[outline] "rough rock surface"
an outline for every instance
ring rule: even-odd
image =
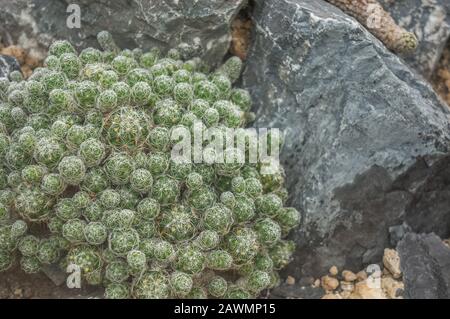
[[[289,285],[284,283],[279,286],[271,290],[270,291],[269,298],[276,299],[320,299],[324,294],[323,289],[319,288],[315,288],[311,286],[302,286],[298,284],[293,285]]]
[[[322,1],[290,0],[256,1],[252,17],[254,23],[253,46],[250,50],[246,69],[243,76],[243,85],[249,89],[255,101],[256,127],[275,127],[285,130],[286,142],[280,158],[287,171],[287,183],[291,194],[289,203],[302,211],[303,225],[291,236],[298,244],[294,262],[289,265],[286,273],[299,277],[304,274],[322,275],[331,265],[354,270],[361,269],[363,265],[381,260],[384,248],[389,246],[389,227],[402,224],[406,220],[413,230],[431,228],[441,234],[450,231],[450,159],[444,155],[450,148],[449,113],[429,85],[417,78],[414,73],[357,22],[334,7]]]
[[[403,278],[405,289],[405,298],[424,299],[437,299],[450,298],[450,248],[444,244],[440,238],[434,234],[422,234],[408,233],[400,242],[397,247],[400,257],[401,268],[403,273]]]
[[[115,1],[65,0],[20,0],[16,1],[0,0],[2,28],[0,34],[4,40],[38,52],[45,52],[46,47],[55,39],[66,39],[80,48],[97,45],[95,38],[97,33],[102,30],[109,30],[119,46],[125,48],[133,48],[138,46],[147,49],[155,45],[164,50],[175,46],[184,41],[193,44],[199,44],[203,51],[205,59],[212,64],[219,63],[228,50],[231,39],[230,24],[246,0],[169,0],[165,1],[155,0],[119,0]],[[75,4],[80,6],[81,28],[68,28],[66,21],[74,11],[66,12],[69,4]]]
[[[20,70],[20,66],[16,59],[14,57],[6,55],[0,55],[0,78],[3,78],[8,77],[9,73],[15,70]]]
[[[410,31],[415,33],[419,41],[419,46],[415,53],[405,58],[408,63],[426,77],[430,77],[438,64],[442,52],[446,45],[447,41],[450,37],[450,2],[447,0],[411,0],[403,1],[379,0],[385,9],[390,12],[399,25]]]

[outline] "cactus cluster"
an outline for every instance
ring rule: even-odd
[[[71,264],[80,267],[84,284],[104,286],[106,298],[250,298],[278,284],[277,271],[289,263],[295,244],[285,239],[289,231],[300,224],[300,213],[293,208],[284,207],[288,191],[283,187],[284,175],[281,166],[271,175],[261,175],[261,164],[200,163],[180,164],[171,159],[171,130],[181,126],[191,129],[194,123],[202,122],[205,127],[243,128],[250,118],[251,98],[247,91],[232,86],[240,75],[242,62],[234,56],[211,74],[200,59],[186,56],[181,49],[171,49],[164,57],[156,48],[147,53],[139,49],[120,51],[108,32],[102,32],[97,36],[102,49],[88,48],[78,53],[68,41],[57,41],[50,46],[44,67],[38,69],[25,81],[17,71],[0,82],[0,271],[7,270],[17,260],[25,273],[36,273],[49,264],[59,265],[63,271]]]

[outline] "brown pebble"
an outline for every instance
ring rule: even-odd
[[[288,276],[286,280],[286,283],[289,285],[294,285],[296,281],[294,277],[290,276]]]
[[[338,274],[338,268],[336,266],[332,266],[329,270],[330,275],[335,276]]]
[[[351,296],[352,292],[353,291],[345,291],[345,290],[341,292],[340,295],[343,299],[347,299]]]
[[[351,282],[345,281],[341,281],[340,283],[340,287],[341,287],[343,291],[347,291],[352,292],[354,289],[354,284]]]
[[[352,272],[348,270],[344,270],[342,273],[342,276],[344,280],[348,282],[352,282],[356,280],[357,278],[356,274],[355,274]]]
[[[367,273],[365,271],[361,271],[357,273],[356,276],[358,281],[363,281],[367,279],[368,277]]]
[[[15,288],[17,289],[14,289],[14,296],[18,298],[22,298],[23,296],[23,289],[19,288]]]
[[[322,288],[326,291],[332,291],[336,290],[339,286],[339,282],[337,279],[327,275],[328,276],[324,276],[321,278],[321,282]]]
[[[324,295],[321,299],[343,299],[341,295],[336,293],[328,293]]]
[[[320,279],[316,279],[313,284],[313,287],[317,288],[320,287],[321,283]]]

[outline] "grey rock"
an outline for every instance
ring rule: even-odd
[[[447,0],[412,0],[402,1],[380,0],[385,9],[390,12],[393,17],[401,26],[410,31],[415,33],[419,41],[419,45],[417,51],[405,58],[408,64],[418,71],[427,78],[431,76],[437,65],[447,42],[450,37],[450,2]]]
[[[67,39],[79,49],[91,46],[98,46],[96,42],[96,34],[102,30],[110,31],[118,45],[122,48],[132,48],[139,47],[146,49],[156,46],[164,51],[183,42],[202,47],[204,60],[212,64],[220,63],[229,48],[231,38],[229,27],[233,19],[247,0],[169,0],[165,1],[155,0],[119,0],[115,1],[65,0],[20,0],[16,1],[0,0],[2,28],[0,34],[5,41],[20,45],[24,48],[31,49],[35,55],[44,56],[46,49],[53,39]],[[81,28],[69,28],[66,22],[73,11],[66,12],[69,4],[80,5]]]
[[[450,248],[445,245],[439,237],[434,234],[422,234],[408,233],[396,247],[400,257],[400,264],[403,275],[403,281],[405,286],[404,297],[411,299],[446,299],[450,298]]]
[[[52,265],[46,265],[42,267],[42,271],[56,286],[60,286],[67,281],[68,274],[61,269],[58,265],[50,264]]]
[[[389,227],[401,224],[405,221],[415,230],[440,228],[439,232],[449,231],[450,183],[444,172],[450,171],[450,158],[444,155],[448,153],[450,139],[449,112],[428,84],[418,78],[416,74],[357,22],[334,7],[322,1],[292,0],[268,0],[255,2],[252,18],[255,24],[253,42],[242,81],[253,97],[256,116],[255,127],[274,127],[284,130],[286,137],[280,160],[285,167],[290,197],[288,203],[302,211],[303,224],[290,236],[297,244],[297,250],[286,272],[296,277],[304,275],[322,275],[331,266],[358,271],[364,265],[380,261],[385,247],[389,247]],[[432,210],[432,219],[425,215]],[[430,209],[425,209],[425,204],[431,204]]]
[[[320,287],[315,288],[310,285],[308,286],[304,286],[296,284],[294,285],[289,285],[284,283],[279,286],[271,290],[267,296],[271,299],[321,299],[324,294],[325,294],[324,290]]]
[[[8,78],[10,72],[15,71],[20,71],[20,66],[18,62],[14,57],[5,55],[0,55],[0,78]]]
[[[398,243],[407,233],[412,231],[410,227],[409,227],[405,222],[400,225],[397,225],[389,227],[390,245],[394,248]]]

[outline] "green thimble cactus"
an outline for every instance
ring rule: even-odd
[[[6,251],[0,250],[0,271],[5,271],[10,268],[13,262],[14,261],[13,256],[10,252]]]
[[[106,241],[108,233],[106,226],[99,222],[91,222],[85,226],[84,229],[84,235],[86,240],[89,244],[96,245],[100,245],[104,243]]]
[[[220,241],[220,235],[216,231],[210,230],[203,230],[198,236],[195,240],[195,244],[202,250],[205,251],[210,250],[215,248],[219,245]]]
[[[81,212],[77,207],[72,198],[62,198],[56,203],[55,208],[55,212],[56,216],[65,221],[72,219],[78,218],[81,214]]]
[[[80,192],[75,193],[72,197],[73,202],[75,206],[79,209],[84,209],[88,207],[91,203],[91,198],[89,194],[87,192],[83,191],[78,191]]]
[[[131,158],[125,154],[117,153],[119,154],[114,154],[109,157],[104,165],[106,174],[107,174],[108,178],[112,183],[116,185],[120,185],[127,184],[132,173],[134,169],[134,164]]]
[[[39,239],[36,237],[32,235],[28,235],[20,239],[18,245],[18,249],[23,256],[35,256],[37,253],[39,245]]]
[[[66,184],[64,180],[60,174],[52,173],[51,173],[44,176],[41,183],[41,188],[44,193],[51,195],[58,195],[62,193],[63,193],[66,188]]]
[[[284,241],[280,241],[269,250],[269,255],[270,257],[273,261],[274,265],[274,269],[280,269],[286,266],[290,261],[295,249],[295,243],[291,241],[287,241],[283,240]]]
[[[106,189],[100,193],[100,196],[98,197],[99,203],[103,208],[107,209],[111,209],[119,207],[120,201],[120,195],[116,190],[110,189]]]
[[[158,201],[162,205],[167,205],[175,203],[179,197],[180,189],[179,183],[175,180],[167,176],[162,176],[155,180],[152,191],[152,197]]]
[[[76,185],[80,184],[83,180],[86,172],[86,168],[84,163],[80,157],[74,156],[65,156],[61,161],[58,166],[58,171],[61,176],[66,183],[70,185]]]
[[[205,257],[204,253],[200,251],[200,250],[193,246],[181,247],[177,253],[177,259],[175,263],[177,270],[191,274],[198,274],[204,269],[205,265]]]
[[[54,263],[59,259],[60,255],[60,249],[58,241],[54,238],[48,238],[40,241],[37,253],[36,255],[39,261],[43,264],[50,264]]]
[[[249,228],[244,227],[242,228],[237,228],[228,236],[226,240],[227,244],[227,250],[233,257],[235,262],[239,264],[246,263],[254,258],[259,248],[259,244],[257,234],[253,230]]]
[[[83,220],[77,219],[72,219],[70,220],[69,220],[63,225],[62,230],[62,234],[64,238],[73,243],[81,242],[85,239],[84,236],[84,230],[86,226],[86,224]]]
[[[155,199],[147,197],[140,201],[137,207],[137,212],[141,218],[147,220],[151,220],[155,218],[159,215],[160,211],[160,206],[158,202]]]
[[[41,269],[42,265],[38,258],[34,256],[22,256],[20,260],[20,265],[22,270],[27,274],[33,274],[38,273]]]
[[[137,250],[132,250],[130,251],[129,251],[126,257],[128,265],[132,273],[140,273],[146,269],[147,265],[146,255],[141,251]]]
[[[154,103],[155,95],[152,90],[152,88],[150,84],[141,80],[133,85],[131,87],[130,95],[131,93],[131,98],[134,104],[139,105],[150,105]]]
[[[191,290],[192,290],[193,284],[193,280],[191,276],[185,273],[176,271],[177,272],[173,272],[170,276],[170,284],[172,293],[174,297],[182,297],[188,295]]]
[[[129,299],[130,297],[130,289],[127,284],[121,283],[111,283],[106,286],[105,291],[105,298],[108,299]]]
[[[133,293],[136,298],[141,299],[167,299],[170,295],[170,283],[168,275],[161,271],[149,271],[138,277],[134,284],[134,288]]]
[[[191,290],[191,291],[186,297],[186,298],[191,299],[207,299],[208,296],[207,293],[206,289],[203,287],[194,286]]]
[[[267,194],[259,196],[255,201],[256,208],[260,215],[270,217],[276,216],[279,211],[282,207],[283,204],[281,198],[275,194],[271,193],[273,194]]]
[[[109,263],[106,267],[105,274],[105,278],[110,281],[116,283],[120,283],[125,281],[129,278],[130,274],[130,272],[129,265],[124,261],[120,259],[118,259],[114,261]]]
[[[68,252],[67,257],[67,261],[69,264],[73,264],[79,267],[86,279],[89,281],[89,277],[93,277],[93,276],[102,266],[102,262],[101,257],[95,248],[85,245],[80,245],[73,248]]]
[[[276,223],[276,222],[269,218],[265,218],[256,222],[254,226],[254,229],[257,235],[260,242],[269,246],[277,242],[281,239],[281,229],[280,225]]]
[[[209,294],[214,297],[219,298],[223,297],[227,291],[228,287],[228,283],[227,282],[223,277],[219,276],[214,276],[209,282],[207,288]]]
[[[167,241],[161,240],[156,240],[153,244],[152,255],[153,253],[154,258],[160,262],[165,263],[170,261],[174,259],[175,253],[175,249],[173,245]]]
[[[19,238],[24,235],[25,235],[28,229],[28,226],[26,222],[22,220],[16,220],[11,226],[11,231],[10,229],[11,235],[11,237],[15,239]]]
[[[151,174],[148,170],[144,169],[137,169],[132,172],[130,178],[130,185],[133,190],[139,193],[147,193],[151,190],[153,183],[153,178]]]
[[[230,270],[233,265],[233,258],[227,251],[218,249],[220,250],[214,250],[210,252],[207,254],[206,263],[207,267],[214,270]]]
[[[258,270],[256,270],[249,275],[246,281],[246,286],[249,291],[255,294],[261,293],[260,292],[264,289],[266,289],[269,285],[271,280],[269,274],[266,272]]]
[[[70,53],[74,53],[76,52],[74,48],[71,43],[66,40],[59,40],[52,43],[49,48],[49,54],[58,57],[60,57],[64,54]]]
[[[6,222],[9,219],[10,215],[9,209],[2,203],[0,203],[0,225],[2,222]]]
[[[139,236],[136,230],[132,229],[122,229],[114,229],[110,234],[108,239],[108,243],[110,248],[116,255],[121,256],[125,256],[132,250],[137,248],[139,244]]]
[[[234,221],[232,215],[232,211],[223,205],[217,204],[205,211],[202,222],[205,229],[215,231],[222,235],[227,234],[229,231]]]

